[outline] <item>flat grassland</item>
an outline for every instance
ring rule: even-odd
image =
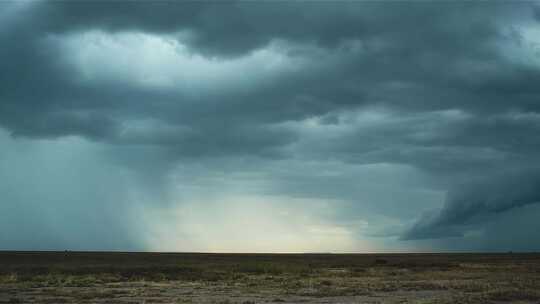
[[[540,303],[540,254],[293,254],[218,254],[170,253],[57,252],[0,252],[0,303],[238,303],[242,304],[265,303]]]

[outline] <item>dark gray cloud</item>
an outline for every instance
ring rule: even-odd
[[[221,2],[32,2],[0,2],[0,126],[17,140],[34,140],[46,145],[78,136],[98,147],[104,165],[130,172],[128,180],[143,178],[150,205],[165,206],[180,195],[166,187],[204,188],[212,185],[226,192],[255,182],[253,193],[334,201],[331,221],[350,227],[354,221],[369,221],[372,225],[364,235],[397,235],[397,230],[410,226],[403,239],[461,237],[478,228],[496,232],[494,216],[502,222],[522,207],[535,210],[537,173],[532,169],[538,161],[540,121],[540,74],[538,6],[534,3],[474,2],[421,2],[409,3],[341,2],[283,3]],[[419,216],[427,210],[441,208],[440,196],[446,191],[450,193],[440,212]],[[15,205],[13,196],[19,186],[15,186],[1,199]],[[524,231],[510,228],[508,234],[522,235]],[[47,192],[52,201],[61,191]],[[78,205],[87,206],[93,203],[81,199]],[[218,177],[234,179],[229,185]],[[110,213],[121,213],[129,204]],[[109,192],[131,192],[123,188]],[[416,215],[419,222],[410,221]]]
[[[436,238],[454,236],[463,236],[467,229],[474,228],[478,220],[484,220],[488,217],[533,204],[540,203],[540,194],[538,190],[540,181],[540,170],[530,170],[523,172],[507,172],[502,176],[492,177],[485,180],[469,183],[449,192],[446,202],[440,212],[425,214],[403,237],[409,239]],[[537,240],[531,240],[535,247]]]
[[[502,31],[511,29],[513,16],[505,16],[506,6],[479,4],[429,4],[413,5],[393,4],[388,5],[372,4],[270,4],[238,3],[232,4],[126,3],[39,3],[21,10],[26,18],[18,18],[12,31],[5,31],[4,44],[12,46],[3,50],[2,58],[14,58],[4,62],[5,80],[3,116],[13,131],[25,134],[48,132],[52,135],[80,134],[108,139],[122,120],[141,113],[162,120],[166,119],[178,124],[188,120],[194,123],[203,120],[207,129],[209,119],[226,124],[246,121],[259,123],[295,120],[376,102],[407,109],[426,110],[463,107],[473,111],[477,107],[510,107],[495,90],[504,90],[512,99],[529,84],[533,96],[537,70],[513,65],[502,59],[492,44],[500,40],[507,40]],[[238,57],[266,46],[272,41],[282,39],[289,43],[312,45],[313,50],[321,48],[326,52],[320,58],[331,62],[317,71],[310,68],[265,84],[262,88],[253,91],[206,97],[203,101],[176,102],[190,97],[152,90],[112,85],[86,86],[74,81],[72,68],[60,63],[62,55],[56,46],[43,40],[49,34],[61,35],[98,29],[111,32],[138,31],[163,34],[193,31],[193,37],[183,41],[196,53],[208,48],[218,56],[234,52]],[[19,116],[32,114],[24,109],[27,104],[46,116],[20,122]],[[64,134],[47,119],[55,120],[58,115],[68,115]],[[515,99],[511,106],[518,109],[536,106],[525,95],[521,104]],[[306,50],[294,56],[313,58],[312,50]],[[155,100],[159,102],[133,104],[133,100]],[[99,130],[90,130],[90,125],[97,126]],[[24,91],[17,87],[26,83]],[[91,124],[94,119],[103,123]]]

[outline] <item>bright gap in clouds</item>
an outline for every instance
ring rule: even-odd
[[[284,74],[300,70],[305,63],[302,58],[288,56],[286,44],[275,42],[239,58],[224,58],[208,57],[192,52],[181,40],[178,36],[166,35],[161,36],[135,32],[110,33],[94,30],[86,32],[64,36],[49,36],[48,42],[58,45],[67,64],[75,68],[82,82],[93,84],[117,83],[153,89],[177,90],[189,94],[225,93],[231,91],[253,89],[262,81],[266,81]]]
[[[527,68],[536,67],[540,67],[540,29],[536,20],[526,20],[521,24],[508,30],[506,34],[506,40],[498,41],[497,46],[502,55],[514,63]]]
[[[327,200],[305,199],[287,197],[256,195],[252,196],[230,195],[222,193],[223,197],[205,197],[178,204],[175,208],[150,208],[143,211],[149,227],[149,246],[152,250],[165,251],[238,252],[276,252],[276,248],[280,252],[298,253],[305,252],[359,252],[374,251],[368,241],[359,239],[356,231],[350,230],[367,228],[367,222],[359,222],[356,227],[337,224],[316,215],[322,210],[331,211],[332,206]]]

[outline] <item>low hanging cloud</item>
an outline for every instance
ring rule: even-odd
[[[523,172],[508,172],[502,176],[493,177],[463,185],[449,192],[445,204],[439,212],[431,212],[426,214],[408,231],[402,237],[407,240],[452,237],[463,237],[468,230],[478,229],[477,224],[490,219],[490,217],[529,205],[540,203],[540,171],[530,169]]]

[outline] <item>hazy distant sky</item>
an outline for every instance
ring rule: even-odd
[[[339,252],[473,250],[540,250],[540,4],[522,1],[448,2],[422,1],[400,2],[126,2],[0,1],[0,249],[139,250],[257,252]]]

